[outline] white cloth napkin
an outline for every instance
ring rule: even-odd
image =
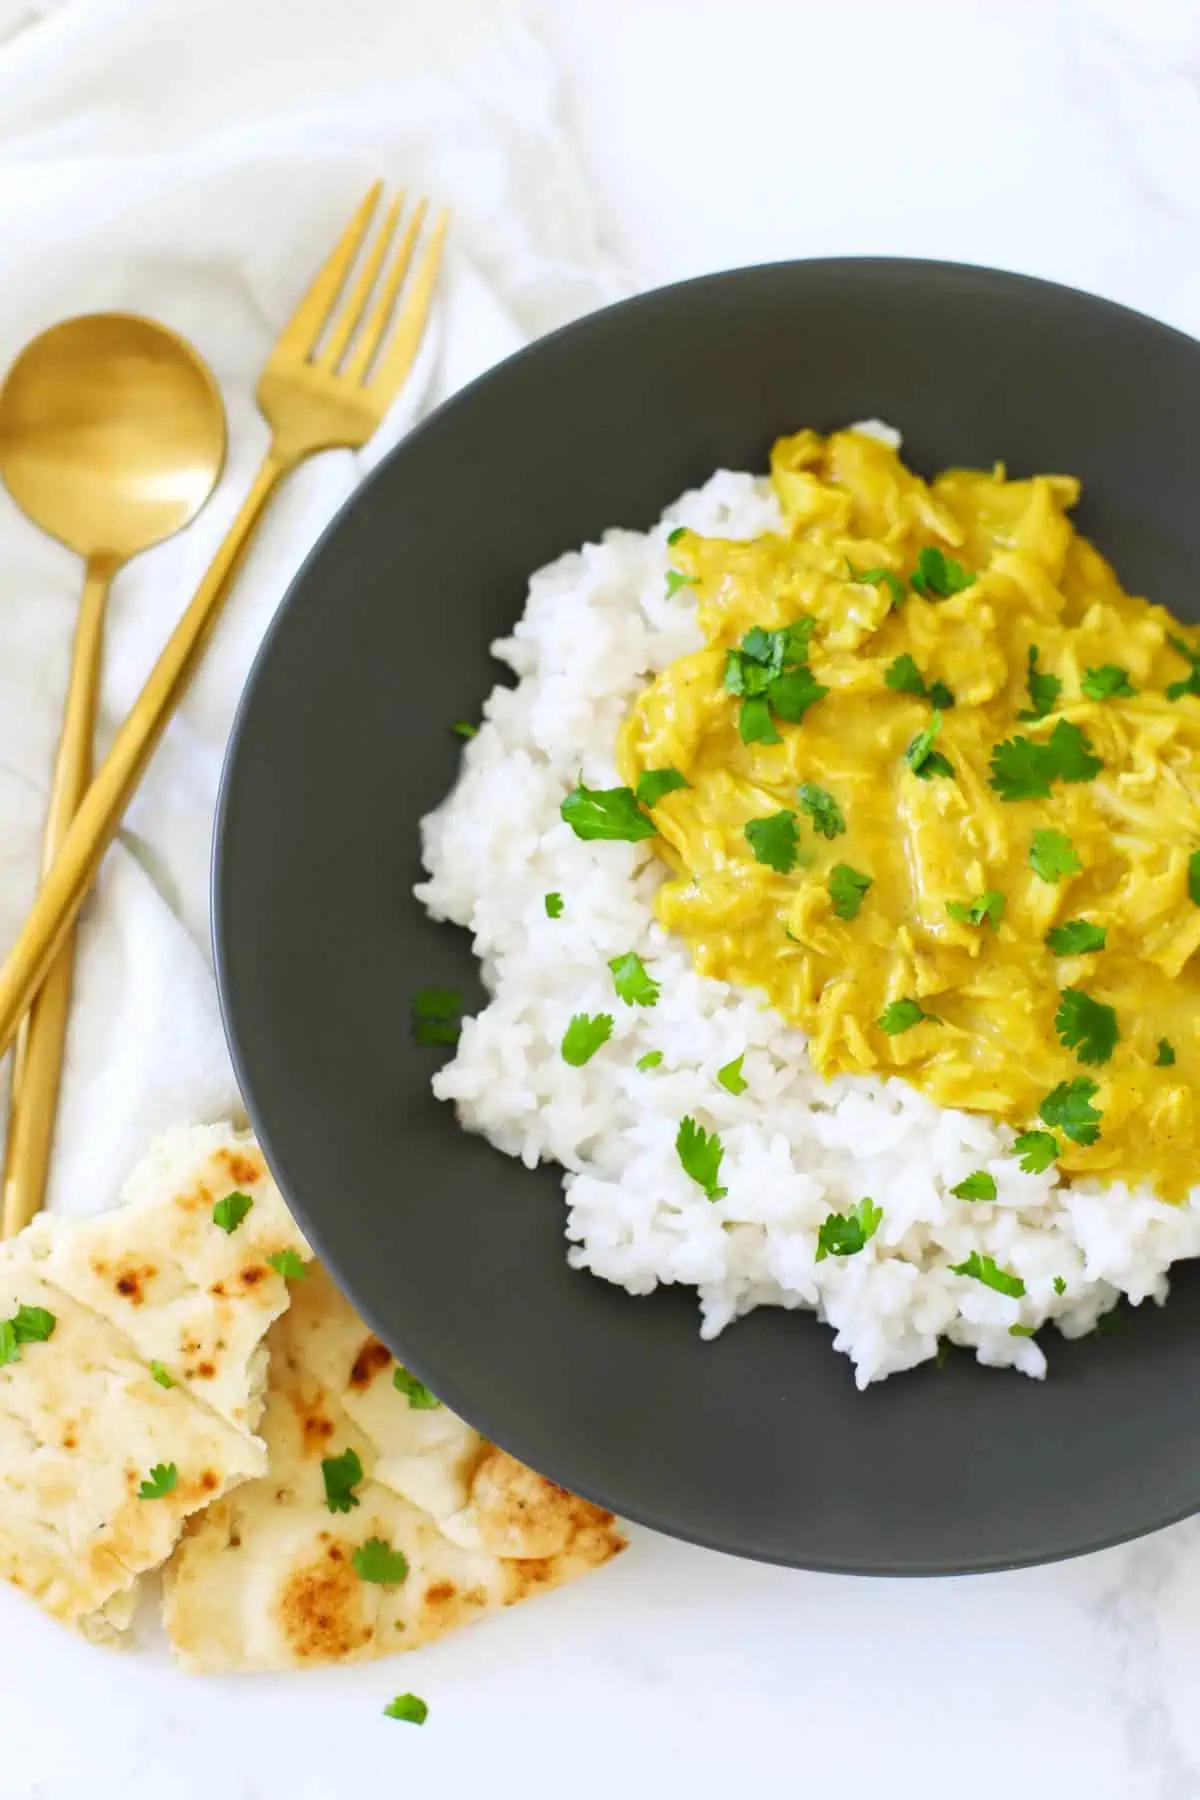
[[[217,495],[191,530],[126,567],[112,595],[98,748],[103,751],[235,512],[267,440],[252,400],[255,380],[272,342],[369,181],[377,175],[452,207],[452,232],[436,321],[410,389],[366,456],[332,453],[305,466],[276,499],[200,673],[158,752],[84,916],[51,1196],[54,1210],[76,1214],[109,1205],[148,1137],[169,1124],[227,1113],[239,1103],[219,1022],[209,947],[208,872],[215,793],[232,713],[262,632],[306,550],[373,460],[415,416],[538,331],[613,296],[618,285],[597,251],[588,193],[557,123],[553,76],[517,5],[495,0],[69,0],[56,6],[1,1],[0,126],[0,369],[39,331],[62,316],[102,309],[138,310],[183,332],[210,362],[226,398],[230,432],[229,464]],[[38,533],[0,491],[0,949],[10,945],[34,891],[40,833],[82,570],[70,554]]]

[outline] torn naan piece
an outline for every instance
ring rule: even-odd
[[[130,1204],[95,1218],[70,1223],[43,1218],[0,1250],[0,1574],[55,1617],[97,1641],[116,1642],[132,1617],[138,1579],[168,1557],[187,1517],[267,1467],[265,1447],[251,1432],[262,1406],[266,1329],[288,1302],[287,1285],[265,1259],[285,1248],[300,1262],[311,1254],[288,1217],[253,1145],[227,1127],[176,1133],[154,1148],[130,1184]],[[234,1234],[213,1223],[213,1204],[237,1179],[254,1202]]]
[[[324,1271],[313,1265],[294,1291],[292,1307],[271,1330],[268,1403],[262,1427],[269,1454],[269,1475],[245,1485],[192,1521],[164,1574],[166,1628],[178,1660],[193,1671],[275,1670],[368,1660],[423,1644],[464,1622],[562,1584],[616,1556],[626,1545],[611,1515],[563,1490],[488,1443],[409,1379],[353,1312]]]

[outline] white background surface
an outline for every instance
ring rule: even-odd
[[[153,1652],[121,1660],[87,1648],[15,1602],[0,1609],[0,1795],[5,1800],[368,1800],[397,1793],[435,1800],[674,1795],[701,1800],[780,1787],[787,1793],[992,1800],[1193,1800],[1200,1780],[1200,1526],[1182,1526],[1135,1546],[1054,1568],[983,1578],[905,1583],[818,1577],[745,1565],[641,1534],[618,1565],[570,1590],[407,1659],[363,1669],[285,1679],[185,1680]],[[539,29],[561,72],[567,121],[592,188],[605,248],[636,285],[754,260],[836,252],[912,252],[1000,264],[1085,285],[1200,333],[1200,15],[1186,0],[747,0],[530,0]],[[421,1732],[379,1718],[385,1700],[409,1687],[429,1700],[431,1719]],[[56,28],[85,17],[87,0],[67,0]]]

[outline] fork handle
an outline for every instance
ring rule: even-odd
[[[295,463],[272,445],[230,530],[165,647],[75,814],[23,927],[0,972],[0,1056],[9,1048],[27,1009],[42,984],[91,887],[100,864],[156,746],[199,662],[269,496]]]

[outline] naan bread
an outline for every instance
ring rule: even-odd
[[[0,1574],[61,1620],[99,1641],[116,1641],[132,1616],[138,1578],[168,1557],[187,1517],[267,1467],[266,1449],[250,1430],[262,1408],[263,1332],[287,1304],[287,1285],[264,1261],[279,1248],[310,1254],[285,1211],[255,1148],[227,1127],[179,1133],[153,1151],[130,1184],[130,1203],[110,1214],[71,1224],[44,1218],[0,1251],[0,1320],[12,1319],[22,1305],[46,1310],[55,1321],[47,1341],[21,1343],[18,1358],[0,1367]],[[212,1223],[213,1202],[236,1185],[256,1201],[238,1230],[228,1236]],[[139,1498],[138,1489],[156,1465],[175,1466],[177,1482],[162,1498]],[[151,1358],[160,1362],[174,1383],[164,1388],[150,1369]]]
[[[271,1330],[269,1389],[263,1428],[271,1463],[267,1478],[250,1482],[193,1520],[165,1572],[164,1623],[182,1665],[193,1671],[272,1670],[361,1661],[416,1647],[475,1617],[561,1584],[609,1560],[626,1546],[610,1514],[563,1491],[478,1436],[445,1408],[415,1409],[394,1384],[395,1362],[316,1265],[294,1286],[292,1307]],[[329,1511],[321,1462],[355,1450],[364,1471],[351,1511]],[[407,1577],[385,1586],[356,1573],[355,1551],[376,1538],[408,1560]]]

